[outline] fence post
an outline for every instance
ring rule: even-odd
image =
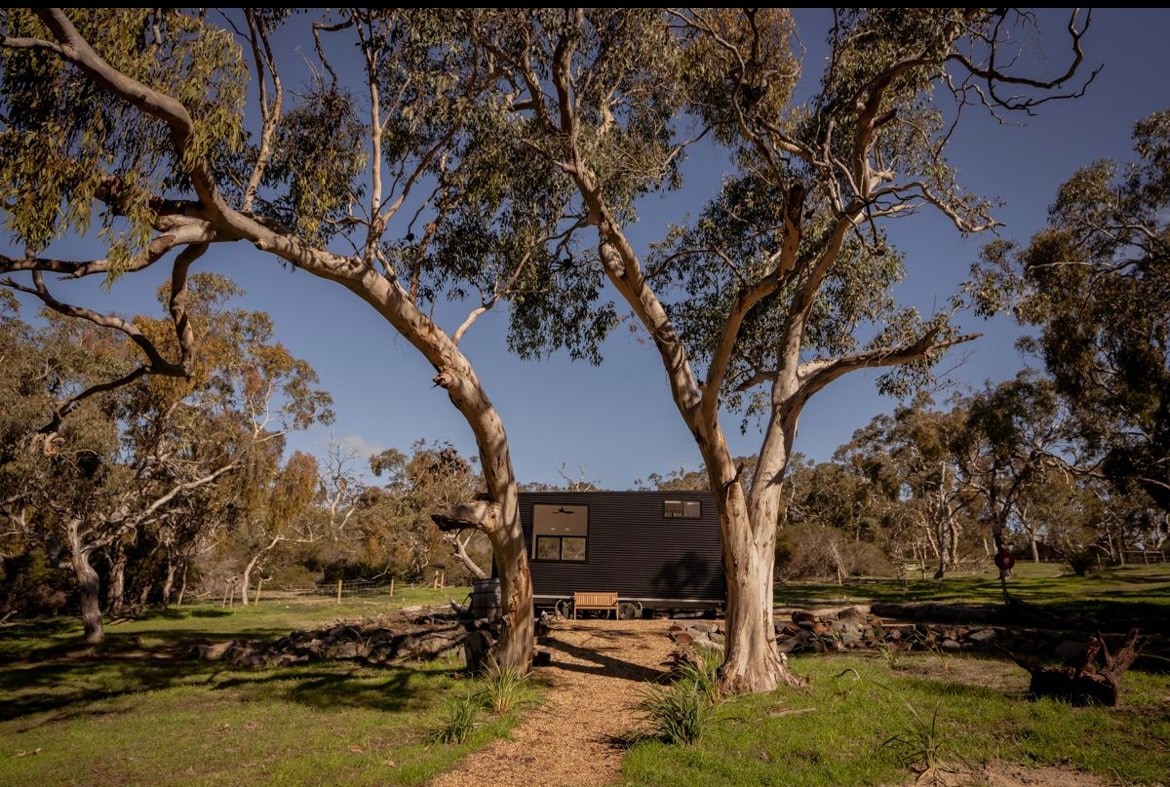
[[[396,578],[392,577],[390,583],[390,595],[391,599],[394,595],[394,591],[395,579]]]
[[[343,582],[340,578],[337,585],[337,603],[341,604],[342,600],[342,590]]]

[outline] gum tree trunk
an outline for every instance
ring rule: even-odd
[[[125,583],[125,571],[127,560],[124,547],[118,540],[111,547],[110,569],[107,593],[107,610],[112,617],[119,617],[122,613],[124,603]]]
[[[81,521],[73,518],[68,525],[67,532],[71,563],[77,583],[80,596],[81,610],[85,642],[89,644],[101,644],[104,640],[104,633],[100,600],[100,577],[89,561],[89,552],[83,547],[80,529]]]

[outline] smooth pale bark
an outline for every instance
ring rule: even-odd
[[[241,582],[241,604],[245,606],[249,605],[250,576],[263,557],[276,547],[284,538],[281,536],[275,536],[270,543],[253,555],[245,567],[243,571]]]
[[[460,540],[459,534],[454,533],[446,535],[445,539],[451,546],[454,557],[465,567],[472,576],[478,579],[486,579],[488,575],[470,556],[466,550],[467,540]]]
[[[253,556],[245,567],[242,574],[240,595],[241,597],[241,605],[246,606],[250,604],[249,592],[251,575],[260,558],[259,554]]]
[[[187,587],[187,579],[188,575],[189,561],[184,561],[179,590],[175,605],[181,607]]]
[[[164,579],[161,590],[162,598],[161,603],[164,610],[168,608],[171,596],[174,586],[176,571],[176,563],[173,557],[168,557]]]
[[[772,594],[776,529],[774,525],[755,531],[750,522],[742,488],[738,482],[726,487],[726,493],[716,497],[720,502],[720,516],[724,541],[724,564],[728,587],[728,601],[726,613],[725,660],[720,671],[720,687],[724,693],[739,694],[771,691],[781,685],[798,686],[804,683],[790,670],[776,647],[773,599]]]
[[[89,644],[101,644],[104,640],[104,633],[100,600],[100,577],[89,561],[89,552],[83,548],[79,520],[75,519],[70,521],[67,530],[67,537],[70,553],[70,558],[79,593],[84,634],[84,641]]]

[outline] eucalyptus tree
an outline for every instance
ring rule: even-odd
[[[446,393],[475,436],[487,495],[446,512],[438,520],[447,528],[478,528],[490,538],[502,582],[505,623],[497,660],[504,665],[527,665],[533,648],[531,587],[518,512],[516,485],[504,424],[459,343],[479,317],[502,302],[516,303],[509,343],[522,347],[541,331],[561,336],[579,356],[592,357],[591,341],[613,322],[612,310],[587,308],[601,274],[563,265],[558,248],[562,203],[550,165],[499,132],[510,116],[512,92],[493,53],[472,34],[487,9],[308,9],[188,9],[11,9],[0,10],[1,110],[0,195],[20,252],[0,259],[0,272],[33,271],[32,289],[47,293],[43,272],[80,276],[141,274],[163,259],[171,259],[175,310],[182,310],[182,273],[217,247],[237,260],[246,249],[346,289],[378,314],[434,367],[434,385]],[[54,240],[95,228],[104,252],[87,261],[56,260],[48,250]],[[444,329],[434,308],[446,298],[478,298],[465,318]],[[145,371],[187,374],[186,354],[167,365],[151,357]],[[307,60],[304,86],[294,91],[285,80]]]
[[[941,579],[947,571],[957,567],[966,545],[964,537],[982,503],[977,490],[968,482],[972,448],[966,424],[966,399],[960,396],[952,397],[949,409],[937,409],[929,396],[919,396],[910,405],[898,406],[893,415],[880,414],[855,433],[849,444],[838,451],[848,464],[869,466],[876,469],[886,462],[892,465],[888,469],[897,479],[897,496],[910,519],[915,522],[923,544],[933,558],[935,579]]]
[[[1099,473],[1112,481],[1121,497],[1142,489],[1170,516],[1170,312],[1164,306],[1170,298],[1170,111],[1157,111],[1134,125],[1135,160],[1126,163],[1103,160],[1077,171],[1059,190],[1049,212],[1048,225],[1023,248],[1007,242],[988,245],[983,256],[985,307],[991,310],[1012,304],[1021,323],[1039,328],[1039,335],[1024,344],[1040,356],[1075,424],[1078,439],[1087,453],[1100,460]]]
[[[239,577],[241,604],[249,604],[252,573],[263,568],[278,547],[287,542],[306,544],[316,542],[325,537],[324,528],[317,528],[317,519],[309,509],[315,503],[320,503],[321,478],[317,459],[311,455],[297,450],[283,466],[275,466],[280,457],[271,452],[259,459],[262,468],[261,477],[251,479],[251,496],[254,501],[245,515],[247,520],[234,535],[233,541],[245,547],[247,560]]]
[[[483,552],[474,532],[457,532],[437,533],[431,521],[431,512],[450,508],[460,501],[472,499],[483,490],[483,480],[471,461],[461,455],[453,445],[444,442],[417,440],[411,445],[409,454],[392,448],[370,457],[370,468],[384,483],[380,504],[361,512],[359,524],[369,540],[380,545],[379,552],[389,558],[396,570],[414,579],[422,579],[426,569],[433,564],[444,564],[449,553],[466,573],[476,578],[487,578],[488,572],[471,554]]]
[[[192,278],[188,298],[196,340],[211,351],[194,359],[187,379],[142,374],[121,385],[103,390],[106,380],[124,378],[136,365],[139,346],[87,320],[70,319],[49,310],[18,370],[21,382],[12,399],[14,411],[27,413],[20,428],[5,431],[4,478],[15,485],[6,497],[5,511],[26,536],[45,544],[58,544],[74,575],[80,598],[86,641],[99,642],[103,637],[100,589],[105,583],[109,610],[115,613],[121,606],[127,569],[130,546],[151,539],[154,531],[169,532],[171,540],[194,535],[181,521],[195,515],[192,507],[206,503],[205,491],[247,465],[262,446],[280,452],[284,432],[331,417],[329,396],[316,387],[315,371],[274,341],[267,315],[228,308],[228,299],[239,293],[219,277],[200,273]],[[140,316],[121,321],[155,341],[159,353],[171,352],[167,321]],[[108,565],[104,577],[94,562],[100,555]]]
[[[1091,469],[1077,452],[1076,437],[1067,409],[1050,380],[1031,370],[1023,370],[1013,379],[990,385],[964,401],[964,429],[955,449],[965,484],[979,495],[978,518],[987,525],[998,550],[1011,530],[1026,537],[1034,561],[1039,561],[1039,542],[1045,523],[1030,503],[1041,489],[1051,493],[1057,476],[1070,476],[1083,473]]]
[[[1011,9],[834,9],[819,90],[804,98],[790,12],[780,9],[514,9],[501,15],[494,44],[513,70],[519,128],[535,158],[551,161],[576,191],[578,223],[595,231],[596,251],[575,261],[594,261],[653,341],[661,357],[671,396],[697,444],[721,518],[728,581],[727,646],[720,682],[726,692],[756,692],[799,682],[775,649],[772,600],[773,556],[782,485],[802,409],[809,398],[846,373],[895,366],[905,374],[883,377],[885,391],[922,376],[945,349],[971,337],[958,335],[945,313],[921,315],[896,303],[892,289],[904,271],[883,230],[887,220],[934,208],[964,235],[995,227],[989,201],[961,190],[944,155],[963,110],[1030,112],[1071,82],[1082,60],[1080,23],[1075,13],[1069,25],[1071,65],[1052,80],[1008,70],[1024,61],[1005,55],[1009,34],[1033,18]],[[734,171],[693,222],[680,227],[644,258],[634,237],[640,197],[677,184],[688,143],[704,137],[728,148]],[[720,418],[727,408],[761,420],[763,436],[750,483],[733,459]]]

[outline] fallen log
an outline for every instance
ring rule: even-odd
[[[1145,643],[1138,628],[1130,631],[1116,655],[1111,655],[1103,637],[1099,632],[1092,636],[1079,655],[1068,659],[1061,666],[1051,666],[1031,657],[1005,651],[1010,658],[1031,674],[1029,694],[1032,699],[1047,697],[1064,700],[1078,706],[1093,705],[1117,706],[1120,699],[1122,677],[1140,654]]]

